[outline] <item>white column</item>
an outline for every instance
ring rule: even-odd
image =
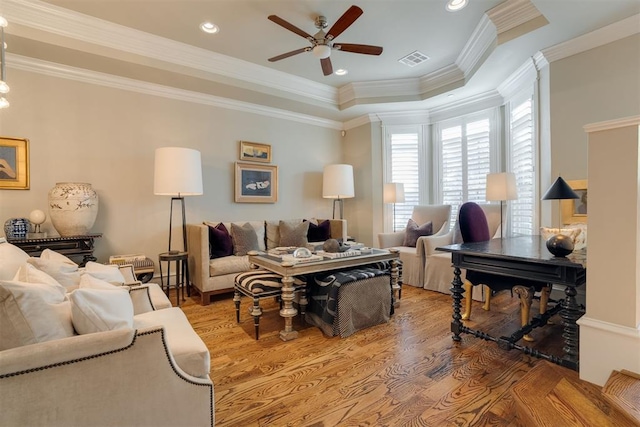
[[[578,321],[580,328],[580,378],[598,385],[603,385],[613,370],[625,369],[640,373],[640,116],[617,120],[588,125],[584,128],[589,133],[588,162],[588,222],[586,314]]]

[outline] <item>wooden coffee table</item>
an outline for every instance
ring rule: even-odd
[[[399,304],[398,298],[400,287],[398,282],[399,272],[398,264],[399,254],[398,250],[393,249],[373,249],[371,253],[351,257],[295,263],[283,261],[279,258],[263,252],[253,251],[249,252],[249,262],[256,266],[270,271],[282,276],[282,294],[283,308],[279,311],[285,322],[285,327],[280,333],[280,337],[284,342],[298,338],[298,332],[293,330],[292,321],[299,311],[293,306],[294,294],[294,276],[298,276],[335,270],[387,261],[391,263],[391,281],[395,306]]]

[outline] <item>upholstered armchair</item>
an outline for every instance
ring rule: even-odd
[[[529,322],[530,310],[534,292],[540,292],[540,314],[546,311],[551,286],[537,281],[522,279],[515,279],[511,277],[471,270],[467,270],[464,282],[466,301],[465,313],[461,317],[466,320],[470,319],[472,298],[470,297],[473,285],[483,285],[485,289],[485,302],[482,309],[490,310],[491,299],[492,293],[504,290],[509,290],[516,293],[520,297],[521,317],[521,325],[525,326]],[[488,241],[492,237],[483,208],[472,202],[467,202],[460,207],[458,222],[462,238],[464,243],[470,243]],[[525,335],[524,340],[532,341],[531,337]]]
[[[436,251],[437,247],[444,246],[455,243],[463,243],[457,220],[452,230],[445,234],[424,241],[425,246],[424,250],[426,259],[424,267],[424,289],[436,291],[443,293],[450,294],[451,285],[453,278],[453,269],[451,263],[451,254],[447,252]],[[490,236],[498,237],[501,224],[500,204],[479,204],[486,216]],[[484,300],[481,287],[472,287],[473,299],[481,301]],[[470,304],[470,298],[467,302]]]
[[[425,284],[424,279],[426,256],[425,252],[426,242],[430,240],[448,233],[450,226],[449,220],[451,213],[451,205],[416,205],[413,210],[409,227],[401,231],[390,233],[379,233],[378,238],[380,248],[398,248],[402,265],[402,283],[422,288]],[[427,231],[429,221],[431,225],[431,233]],[[423,233],[428,235],[418,235]]]

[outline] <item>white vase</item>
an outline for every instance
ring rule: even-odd
[[[60,182],[48,192],[49,215],[53,225],[57,232],[63,237],[83,235],[88,234],[96,219],[98,211],[98,197],[96,192],[92,188],[91,184],[85,183]]]

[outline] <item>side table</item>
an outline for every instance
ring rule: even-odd
[[[172,251],[169,252],[161,253],[159,255],[159,268],[161,279],[161,286],[164,290],[165,288],[163,269],[163,262],[167,262],[167,272],[166,295],[169,296],[171,273],[171,263],[175,262],[175,279],[176,297],[177,305],[180,306],[180,291],[182,291],[182,301],[185,301],[184,290],[185,286],[188,286],[189,275],[188,272],[188,252]]]

